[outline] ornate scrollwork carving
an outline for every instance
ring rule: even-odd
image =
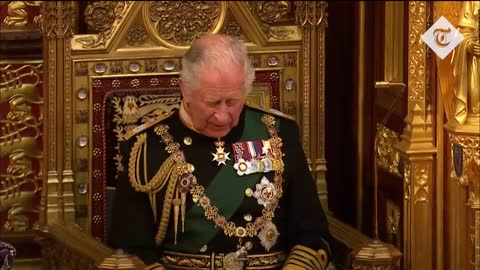
[[[403,176],[404,174],[404,200],[408,202],[410,201],[411,197],[411,178],[410,180],[411,174],[411,167],[410,163],[406,163],[405,166]]]
[[[158,34],[159,39],[168,46],[189,46],[199,37],[216,31],[221,25],[225,16],[225,5],[219,1],[151,1],[146,7],[146,18],[148,18],[147,25],[154,33]]]
[[[5,119],[0,119],[0,158],[8,158],[7,166],[5,171],[0,169],[0,212],[8,211],[7,221],[4,225],[5,231],[23,231],[32,228],[28,215],[38,213],[37,193],[41,190],[42,186],[38,163],[42,158],[41,147],[37,140],[41,135],[42,116],[36,117],[33,112],[35,108],[44,103],[36,86],[41,82],[42,72],[42,64],[36,65],[25,65],[15,69],[10,64],[0,68],[1,79],[0,84],[0,104],[8,103],[10,107]],[[24,83],[27,79],[32,83]]]
[[[89,64],[81,62],[83,63],[76,63],[75,66],[75,76],[87,76],[88,74],[88,65]]]
[[[28,12],[24,9],[28,6],[35,7],[39,7],[42,1],[1,1],[4,2],[11,2],[8,4],[7,15],[3,21],[3,25],[11,27],[18,27],[25,26],[28,22]],[[36,23],[40,21],[41,15],[35,16],[33,21]],[[4,3],[0,3],[0,5],[2,4]]]
[[[289,39],[292,34],[294,34],[294,30],[286,27],[273,27],[270,25],[277,22],[286,15],[287,15],[291,7],[290,6],[291,4],[287,1],[249,1],[248,3],[251,11],[255,14],[262,24],[261,26],[263,31],[267,34],[268,37],[272,37],[280,40],[284,40]]]
[[[386,202],[386,229],[388,242],[389,242],[397,247],[401,246],[402,233],[400,229],[401,212],[400,208],[396,202],[387,199]]]
[[[429,189],[429,179],[431,179],[432,173],[431,166],[433,165],[428,161],[423,162],[417,162],[412,166],[413,170],[414,190],[413,189],[414,195],[414,204],[417,204],[419,202],[429,203],[429,198],[430,194]]]
[[[137,47],[138,47],[142,45],[146,42],[147,38],[147,33],[144,27],[140,25],[134,25],[129,31],[127,37],[127,42],[130,46]]]
[[[427,47],[419,42],[421,36],[425,31],[427,22],[426,19],[426,2],[418,1],[411,1],[409,4],[410,14],[414,17],[410,20],[414,25],[409,28],[409,52],[410,56],[409,73],[413,76],[409,76],[410,80],[408,84],[409,88],[408,98],[415,102],[419,102],[422,110],[425,109],[425,69],[425,59]]]
[[[83,45],[84,48],[95,48],[105,44],[115,31],[116,27],[123,17],[131,3],[128,1],[94,1],[88,5],[84,12],[85,20],[88,25],[98,32],[98,36],[89,36],[78,38],[75,41]]]
[[[281,18],[287,14],[290,8],[290,3],[287,1],[248,1],[249,6],[250,8],[262,22],[269,24],[279,21]]]
[[[289,54],[285,54],[283,58],[283,64],[285,67],[290,66],[295,67],[297,63],[297,55],[294,53],[287,53]]]
[[[55,3],[42,1],[43,2],[43,7],[41,16],[37,19],[36,23],[39,23],[41,27],[43,35],[47,37],[49,40],[57,38],[71,38],[73,34],[74,12],[73,3],[62,2],[61,7],[56,5]],[[65,48],[66,51],[70,48]]]
[[[457,169],[461,172],[459,176],[456,174],[454,166],[451,167],[449,174],[452,179],[459,181],[459,183],[463,185],[468,186],[473,180],[470,174],[475,174],[467,168],[474,166],[480,166],[480,137],[476,136],[469,136],[454,134],[449,133],[449,144],[452,146],[456,144],[461,147],[463,152],[461,157],[455,157],[455,155],[452,147],[451,154],[452,158],[452,162],[458,162],[458,165],[462,167]],[[461,162],[459,162],[458,158],[461,158]]]
[[[296,102],[294,101],[286,101],[285,100],[283,108],[284,106],[283,112],[286,114],[291,115],[295,115],[296,111]]]
[[[297,6],[296,15],[297,23],[302,29],[307,28],[314,27],[327,26],[327,15],[328,15],[326,11],[327,5],[326,1],[320,1],[316,2],[310,1],[298,1]]]
[[[245,41],[243,42],[248,42],[247,36],[245,34],[238,23],[234,18],[230,11],[227,14],[225,21],[220,32],[227,35],[238,38],[239,39]]]
[[[400,160],[400,155],[398,151],[394,148],[394,144],[396,144],[399,140],[399,135],[393,131],[383,126],[379,134],[378,150],[377,155],[377,163],[379,167],[383,168],[394,175],[401,176],[398,168]]]
[[[96,31],[101,32],[105,32],[111,28],[115,20],[115,14],[114,12],[116,3],[111,1],[95,1],[87,6],[84,13],[86,23],[90,26]]]

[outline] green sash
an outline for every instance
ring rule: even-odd
[[[256,173],[248,175],[238,176],[236,171],[233,167],[234,160],[227,160],[226,165],[222,167],[208,187],[205,192],[212,205],[218,207],[218,213],[224,216],[228,221],[241,204],[245,196],[244,190],[253,186],[263,174]],[[197,253],[206,244],[212,239],[221,228],[215,228],[214,222],[205,218],[203,207],[194,204],[190,210],[186,213],[184,233],[179,232],[176,245],[173,244],[173,229],[169,228],[164,246],[165,250],[177,251],[193,253]],[[246,108],[245,123],[243,132],[239,141],[245,141],[267,139],[270,137],[266,130],[266,125],[261,122],[262,113]],[[277,130],[279,124],[277,119],[276,124]]]

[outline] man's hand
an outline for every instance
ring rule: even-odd
[[[480,58],[480,43],[477,39],[477,41],[472,42],[469,44],[467,49],[469,53],[478,58]]]

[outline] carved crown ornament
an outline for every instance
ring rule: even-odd
[[[214,32],[218,32],[223,24],[227,8],[227,4],[223,1],[186,1],[182,2],[178,1],[154,1],[144,5],[144,22],[147,28],[156,35],[152,36],[166,46],[172,48],[182,47],[191,45],[198,37]]]
[[[186,49],[198,38],[210,33],[225,33],[240,38],[246,42],[257,43],[261,40],[272,42],[295,41],[302,40],[297,23],[295,19],[295,5],[288,1],[261,1],[238,3],[231,3],[227,1],[96,1],[91,1],[84,10],[84,22],[91,33],[75,35],[72,41],[72,51],[115,50],[112,46],[124,48],[131,48],[154,47],[172,49]]]

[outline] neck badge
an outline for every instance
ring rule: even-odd
[[[212,153],[212,154],[214,157],[212,161],[216,161],[218,162],[218,166],[222,164],[225,165],[227,160],[230,160],[229,156],[230,152],[224,152],[224,141],[222,141],[219,139],[214,143],[216,147],[216,153]]]

